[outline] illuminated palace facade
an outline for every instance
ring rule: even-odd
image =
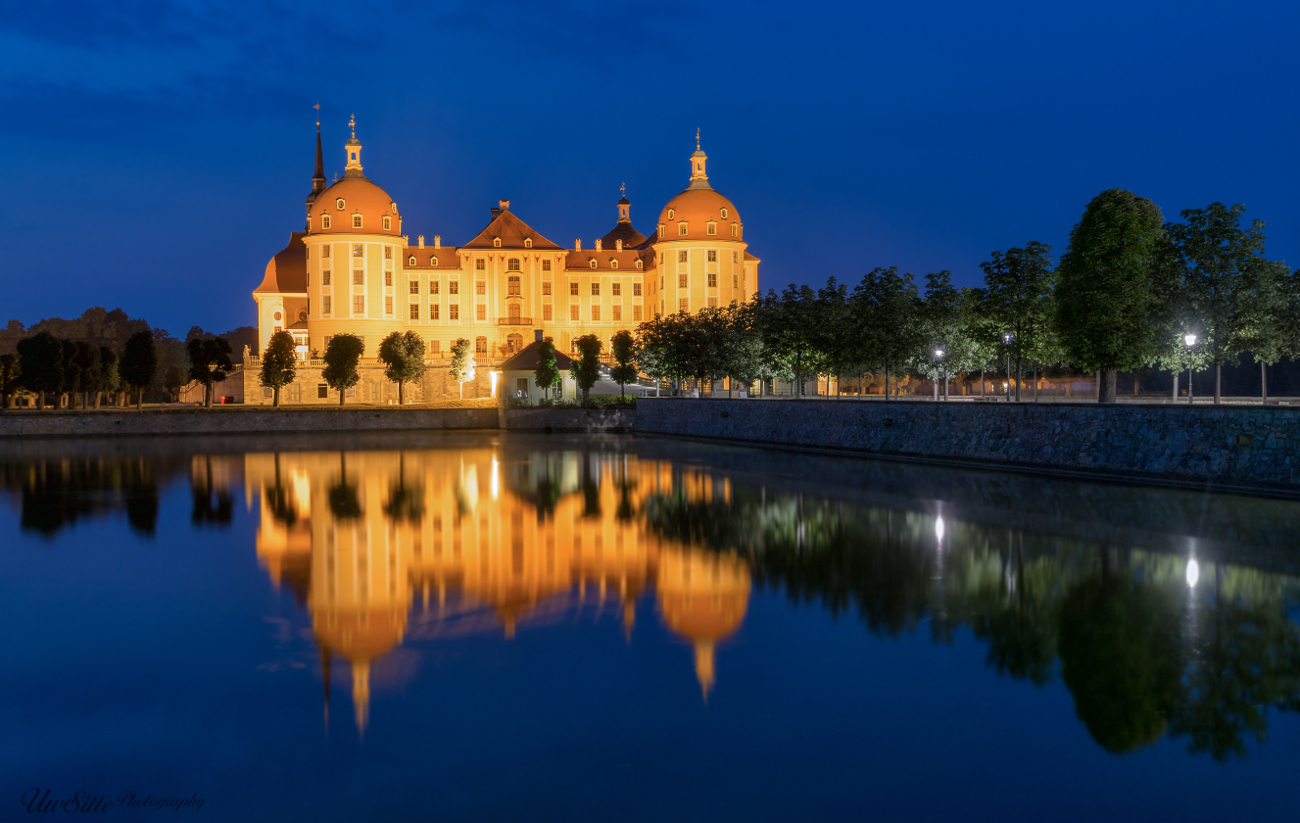
[[[425,340],[430,363],[438,366],[458,338],[471,339],[479,362],[513,354],[535,339],[536,331],[553,338],[560,351],[572,351],[573,339],[590,333],[599,336],[609,352],[611,336],[654,316],[740,302],[758,291],[758,258],[749,253],[740,214],[732,203],[709,184],[705,153],[698,147],[691,156],[689,185],[665,205],[649,238],[633,227],[628,198],[618,200],[616,225],[586,249],[579,239],[568,249],[541,235],[512,211],[508,200],[500,200],[485,228],[462,245],[443,245],[440,234],[410,242],[397,204],[363,173],[361,144],[354,131],[345,146],[346,164],[343,176],[327,186],[318,127],[315,166],[304,231],[291,233],[289,244],[272,258],[253,296],[257,304],[260,352],[276,330],[289,330],[304,361],[321,356],[333,334],[350,333],[365,339],[365,359],[373,361],[381,340],[394,331],[414,330]],[[290,388],[289,402],[326,402],[329,397]],[[246,402],[268,402],[250,383]]]
[[[382,681],[385,657],[401,645],[420,647],[469,634],[540,630],[577,611],[596,617],[607,614],[632,643],[637,607],[650,593],[662,623],[693,650],[695,675],[706,699],[715,682],[715,650],[741,627],[752,586],[748,564],[737,554],[687,546],[661,535],[636,516],[652,500],[681,499],[703,503],[730,500],[730,482],[661,462],[593,452],[506,454],[497,446],[440,451],[248,454],[217,470],[219,476],[242,474],[249,505],[261,502],[256,555],[276,586],[289,588],[308,611],[320,657],[328,702],[332,669],[348,670],[356,723],[363,729],[368,721],[372,675]],[[195,460],[196,477],[213,475],[213,458]]]

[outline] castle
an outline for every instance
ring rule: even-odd
[[[539,234],[512,211],[509,200],[499,200],[486,227],[462,246],[443,245],[440,235],[410,243],[397,205],[382,188],[365,176],[353,118],[344,175],[327,185],[318,123],[315,170],[306,204],[306,224],[267,264],[262,282],[252,293],[257,305],[260,352],[274,332],[284,330],[293,335],[302,365],[298,379],[282,393],[282,403],[338,403],[338,396],[313,371],[333,334],[348,333],[364,338],[363,382],[348,394],[361,402],[387,402],[394,393],[383,379],[376,357],[380,341],[394,331],[414,331],[424,339],[432,373],[411,396],[427,402],[451,391],[448,379],[437,374],[457,339],[471,340],[480,365],[513,355],[542,334],[552,338],[560,351],[572,351],[576,337],[597,334],[610,351],[610,337],[655,316],[741,302],[758,290],[758,258],[749,253],[740,216],[734,205],[710,185],[697,133],[688,186],[663,207],[651,237],[633,227],[627,196],[620,198],[616,225],[585,250],[581,239],[568,249]],[[245,359],[245,403],[270,403],[270,391],[257,386],[257,352]]]

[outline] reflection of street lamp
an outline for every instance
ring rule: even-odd
[[[1197,340],[1197,335],[1193,333],[1188,333],[1184,335],[1184,341],[1189,351],[1189,367],[1188,390],[1189,404],[1193,403],[1193,391],[1192,380],[1193,370],[1190,350],[1195,344]]]
[[[1199,579],[1199,563],[1193,558],[1188,560],[1186,568],[1186,579],[1187,585],[1191,588],[1195,587]]]
[[[946,363],[944,359],[945,352],[942,348],[934,350],[935,357],[939,360],[941,368],[941,373],[943,389],[941,399],[947,400],[948,390],[946,370]]]

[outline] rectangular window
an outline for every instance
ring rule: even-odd
[[[569,284],[570,288],[570,294],[576,297],[579,293],[579,285],[576,281]]]
[[[449,320],[459,320],[459,304],[453,303],[449,305]]]
[[[579,305],[571,305],[570,310],[570,320],[575,322],[579,320]]]
[[[687,251],[681,250],[678,254],[678,263],[685,264],[688,260]]]
[[[331,299],[331,295],[326,295],[322,297],[323,303],[323,313],[328,315],[332,313]]]
[[[384,285],[387,287],[391,287],[393,284],[393,275],[391,271],[385,271],[385,281]]]
[[[321,255],[323,259],[330,259],[330,246],[327,244],[321,247],[322,253]]]
[[[353,299],[353,315],[364,315],[365,306],[364,299],[365,299],[363,295],[355,295]]]
[[[486,261],[483,259],[479,259],[475,261],[475,267],[476,271],[485,271],[486,267]]]
[[[328,384],[318,384],[317,389],[317,395],[318,399],[324,399],[328,397]]]
[[[548,322],[552,320],[552,306],[549,304],[547,304],[542,307],[543,309],[543,320]]]
[[[355,258],[360,258],[364,256],[364,248],[363,244],[354,244],[352,248],[353,248],[352,256]]]
[[[717,250],[708,250],[707,255],[707,261],[711,263],[717,263]]]
[[[706,223],[706,233],[710,236],[716,235],[716,224],[712,222]]]
[[[385,314],[391,316],[393,313],[393,296],[385,296]]]
[[[548,296],[552,294],[552,285],[550,281],[544,281],[542,284],[542,295]]]
[[[475,338],[475,354],[485,354],[488,352],[487,341],[486,337],[481,336]]]
[[[688,312],[688,298],[679,298],[679,312]]]
[[[481,295],[485,295],[485,289],[486,283],[482,280],[478,280],[475,285],[476,289],[476,294]]]
[[[353,270],[353,285],[364,285],[364,270]]]
[[[707,276],[708,278],[708,288],[717,288],[717,276],[716,272],[710,271]]]
[[[392,247],[388,246],[384,246],[384,258],[388,260],[392,260]]]
[[[429,284],[429,293],[432,295],[438,295],[440,292],[440,281],[437,279],[432,279]]]
[[[621,296],[621,281],[616,280],[612,283],[611,292],[612,296]]]
[[[678,224],[679,236],[687,236],[688,232],[688,223],[682,222]]]
[[[642,321],[642,305],[633,305],[633,321],[638,322]]]
[[[454,295],[459,295],[459,283],[457,279],[453,279],[449,281],[449,294]]]
[[[409,320],[420,320],[420,308],[418,303],[411,303],[409,306]]]
[[[600,322],[600,305],[593,305],[591,308],[591,318],[592,322]]]
[[[362,228],[362,215],[353,215],[353,228]]]
[[[521,288],[520,277],[516,275],[512,275],[508,277],[507,295],[519,296],[521,293]]]
[[[738,236],[738,228],[737,224],[733,223],[731,225],[731,235],[733,238]]]
[[[430,303],[430,320],[440,320],[440,305],[436,303]]]
[[[622,305],[614,305],[612,308],[612,318],[613,322],[621,322],[622,318]]]
[[[734,264],[738,262],[738,252],[734,251],[732,253],[732,260],[733,264]]]
[[[687,274],[683,273],[678,276],[679,284],[679,288],[688,288],[688,278]]]
[[[709,297],[708,300],[708,306],[711,308],[717,308],[717,297]]]
[[[738,287],[738,277],[737,275],[733,275],[733,289]]]
[[[551,271],[551,260],[543,260],[541,269],[543,272],[547,272]]]
[[[326,286],[331,285],[331,272],[327,270],[322,272],[322,285]]]
[[[600,282],[592,282],[591,285],[591,296],[600,296]]]
[[[429,343],[429,354],[440,354],[440,341],[436,340],[430,340]]]
[[[633,283],[633,296],[638,297],[642,296],[642,284],[638,282]]]
[[[483,304],[478,304],[476,307],[476,319],[479,321],[484,321],[486,318],[486,306]]]
[[[408,290],[409,294],[415,295],[419,294],[419,280],[410,280],[408,284]]]

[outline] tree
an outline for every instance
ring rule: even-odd
[[[625,395],[624,386],[628,383],[634,382],[638,377],[637,369],[634,363],[635,339],[629,331],[621,330],[610,338],[616,365],[611,371],[611,378],[620,385],[620,394]]]
[[[1279,286],[1287,269],[1264,258],[1264,221],[1254,220],[1246,230],[1239,226],[1246,207],[1240,204],[1230,207],[1216,202],[1203,209],[1191,209],[1181,212],[1184,223],[1171,223],[1165,227],[1173,250],[1174,281],[1183,293],[1190,321],[1204,326],[1203,345],[1215,368],[1214,403],[1221,402],[1221,367],[1226,362],[1236,363],[1236,355],[1248,348],[1261,330],[1272,331],[1286,307],[1286,294]]]
[[[57,393],[61,390],[63,382],[63,348],[61,342],[48,332],[42,331],[30,337],[20,340],[17,345],[22,384],[27,390],[38,393],[40,409],[44,409],[46,392]]]
[[[764,339],[764,347],[775,354],[777,361],[785,365],[793,382],[792,396],[802,396],[808,375],[816,376],[822,370],[822,354],[817,347],[816,292],[810,287],[791,284],[778,296],[772,291],[763,299],[768,316],[761,328]]]
[[[120,358],[116,350],[107,346],[100,346],[99,350],[100,358],[100,379],[96,391],[95,408],[99,407],[101,392],[110,395],[114,395],[118,392],[121,381],[118,368]]]
[[[337,334],[331,338],[324,355],[325,367],[322,372],[322,377],[329,387],[339,392],[340,406],[344,405],[346,390],[356,385],[359,381],[358,363],[364,352],[364,342],[361,337],[350,334]]]
[[[561,382],[561,375],[557,365],[556,352],[552,337],[545,337],[538,347],[538,363],[534,371],[535,385],[545,393]]]
[[[1043,362],[1044,345],[1050,332],[1052,317],[1052,291],[1055,275],[1051,260],[1051,246],[1031,240],[1025,247],[993,252],[989,261],[979,264],[984,273],[984,287],[976,292],[978,310],[994,329],[1011,335],[1009,351],[1015,362],[1016,401],[1021,399],[1020,378],[1023,360],[1028,356],[1036,363]]]
[[[153,330],[146,329],[135,333],[127,340],[119,371],[123,382],[137,391],[137,411],[142,407],[143,391],[152,383],[158,367],[158,357]]]
[[[178,401],[180,393],[188,381],[187,371],[180,366],[174,365],[168,367],[164,373],[163,384],[165,390],[174,402]]]
[[[914,353],[924,344],[921,316],[922,305],[911,273],[900,274],[896,267],[872,269],[854,290],[850,304],[856,327],[860,330],[862,357],[865,363],[884,370],[886,401],[890,396],[890,374],[897,375],[913,357]]]
[[[399,392],[399,405],[404,405],[404,382],[419,380],[425,373],[424,355],[425,345],[423,339],[414,331],[393,332],[382,341],[379,350],[379,358],[385,365],[385,375],[389,380],[398,384]]]
[[[224,337],[215,338],[192,338],[186,344],[186,352],[191,363],[190,377],[203,383],[205,390],[204,407],[212,407],[213,384],[223,380],[235,371],[230,344]]]
[[[475,379],[475,370],[476,364],[472,355],[471,342],[465,338],[458,338],[452,346],[452,357],[450,367],[450,378],[459,384],[461,398],[463,399],[463,383]]]
[[[75,364],[76,380],[74,385],[70,385],[69,391],[74,391],[80,395],[82,409],[89,408],[89,395],[93,392],[98,392],[103,381],[102,366],[99,347],[84,341],[72,342],[72,357]]]
[[[0,358],[0,411],[9,409],[13,394],[21,388],[21,374],[19,357],[14,354],[2,354]]]
[[[579,357],[572,360],[569,371],[570,377],[576,383],[577,387],[582,393],[582,400],[584,404],[588,401],[589,391],[599,379],[599,358],[602,347],[601,339],[592,333],[578,337],[574,342],[578,350]]]
[[[986,355],[972,334],[972,318],[977,316],[974,292],[970,289],[959,289],[952,285],[950,271],[944,271],[926,275],[926,295],[919,305],[919,346],[914,350],[910,364],[912,369],[935,381],[935,397],[939,396],[940,384],[943,376],[950,376],[979,367]]]
[[[1071,231],[1069,245],[1057,268],[1055,327],[1069,359],[1082,368],[1105,373],[1098,402],[1114,403],[1117,370],[1135,368],[1148,361],[1155,347],[1154,303],[1157,297],[1153,267],[1164,230],[1160,209],[1151,201],[1124,190],[1114,189],[1103,192],[1091,201],[1079,223]]]
[[[294,342],[291,334],[282,330],[272,334],[261,360],[260,384],[264,387],[273,389],[273,407],[279,406],[281,388],[292,383],[296,376],[296,365],[297,361]]]
[[[834,277],[829,277],[826,287],[816,291],[816,301],[811,308],[814,316],[813,333],[813,345],[820,353],[828,375],[837,378],[837,396],[840,391],[839,383],[842,374],[858,372],[863,361],[864,342],[852,318],[846,285],[838,284]]]

